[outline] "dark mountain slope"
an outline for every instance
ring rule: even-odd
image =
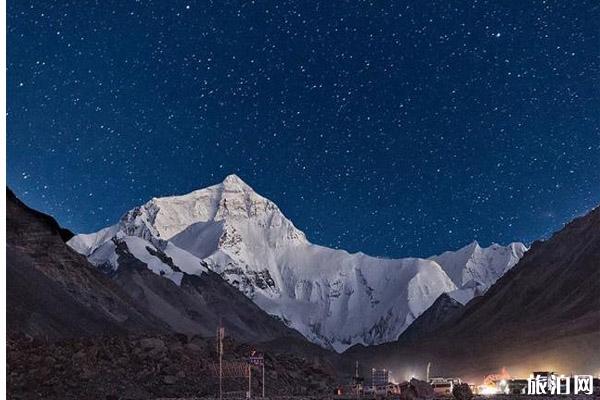
[[[567,225],[549,240],[542,242],[535,242],[520,262],[494,285],[487,294],[474,304],[468,304],[459,324],[452,329],[454,335],[472,335],[489,334],[494,327],[527,327],[523,334],[550,327],[555,330],[558,325],[566,329],[580,332],[589,331],[600,331],[600,320],[598,316],[600,312],[600,208],[596,208],[584,217],[578,218]],[[508,329],[498,330],[494,336],[503,335]]]
[[[214,336],[220,322],[226,327],[226,332],[239,340],[251,342],[261,342],[283,337],[291,337],[304,341],[304,337],[275,318],[267,314],[235,288],[230,285],[217,274],[211,271],[204,272],[201,276],[184,275],[180,286],[150,271],[145,264],[129,253],[125,241],[117,245],[119,268],[112,279],[135,299],[136,303],[143,304],[150,314],[169,325],[173,331],[204,336]]]
[[[428,361],[433,362],[435,374],[461,375],[479,377],[505,366],[514,373],[524,375],[533,370],[554,370],[565,373],[575,372],[591,373],[600,367],[600,355],[597,351],[600,346],[600,207],[583,217],[577,218],[546,241],[535,243],[518,264],[492,286],[485,295],[468,303],[460,314],[449,319],[433,330],[422,329],[416,340],[405,340],[402,335],[399,341],[370,348],[353,348],[344,355],[360,359],[370,364],[385,365],[394,370],[401,371],[408,365],[423,371]]]
[[[9,204],[16,204],[34,218],[42,225],[46,227],[48,231],[54,234],[58,234],[62,240],[65,243],[75,235],[68,229],[62,228],[54,218],[46,214],[31,208],[21,202],[9,188],[7,188],[7,209],[9,209]],[[15,226],[15,228],[19,228]]]
[[[119,254],[121,268],[110,276],[102,273],[64,243],[70,234],[61,228],[53,218],[29,208],[8,191],[7,200],[7,313],[9,334],[22,333],[52,339],[90,335],[111,335],[129,333],[148,333],[179,332],[213,336],[221,320],[228,334],[240,340],[256,342],[288,337],[303,341],[302,336],[265,312],[217,275],[209,271],[199,276],[185,277],[180,286],[149,271],[146,265],[130,255],[125,243]]]
[[[152,317],[148,316],[131,301],[115,283],[92,268],[85,258],[68,248],[63,240],[69,236],[61,229],[53,218],[29,208],[17,199],[9,190],[7,196],[7,330],[9,334],[20,332],[52,339],[84,335],[117,334],[131,331],[139,331],[166,332],[166,325]]]
[[[449,321],[454,319],[462,314],[464,307],[461,303],[453,299],[447,294],[444,293],[438,297],[434,303],[409,326],[399,337],[399,341],[406,342],[418,341],[421,338],[436,332],[442,326]]]

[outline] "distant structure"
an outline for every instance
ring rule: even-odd
[[[393,397],[397,398],[401,393],[401,389],[400,385],[390,381],[391,370],[385,369],[379,369],[373,368],[371,371],[371,380],[370,384],[365,384],[365,379],[359,375],[359,364],[356,360],[354,374],[350,384],[337,386],[335,390],[335,395],[334,399],[339,400],[352,400],[367,399]]]
[[[444,397],[452,396],[454,386],[461,384],[462,382],[460,378],[433,377],[428,382],[433,388],[435,394]]]
[[[365,391],[364,382],[364,378],[360,376],[359,371],[359,364],[357,360],[355,363],[355,370],[351,380],[350,384],[346,385],[342,385],[337,387],[335,393],[339,398],[354,399],[360,399],[364,395]]]
[[[364,378],[359,375],[359,364],[357,360],[355,363],[355,371],[354,375],[352,379],[352,390],[358,399],[363,393]]]
[[[389,382],[389,370],[385,369],[377,369],[373,368],[372,371],[372,387],[375,389],[379,387],[387,387],[387,386]]]

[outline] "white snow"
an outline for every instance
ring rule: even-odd
[[[475,297],[480,294],[477,293],[475,288],[461,288],[463,289],[458,289],[448,292],[448,295],[455,300],[464,305],[468,303],[469,301]]]
[[[111,266],[114,271],[118,268],[118,256],[116,252],[116,246],[112,240],[108,240],[97,247],[94,252],[88,256],[88,260],[95,266],[99,266],[103,264]],[[71,241],[76,240],[78,236],[74,236],[69,243],[71,246]],[[75,241],[75,246],[82,242]],[[72,247],[78,251],[76,247]],[[81,254],[85,254],[82,250]],[[82,249],[85,247],[81,247]]]
[[[164,242],[164,249],[160,250],[148,241],[139,237],[131,236],[125,236],[118,234],[114,238],[126,245],[130,254],[140,261],[147,265],[148,269],[159,275],[166,277],[179,286],[184,274],[200,276],[207,269],[198,258],[170,243]],[[116,250],[116,246],[113,240],[107,240],[94,250],[88,258],[91,263],[97,266],[109,264],[113,270],[117,270],[119,266],[118,261],[119,256]],[[156,254],[162,252],[172,259],[173,263],[181,272],[175,270],[169,265],[162,261]]]
[[[438,263],[446,272],[450,278],[458,288],[465,289],[463,295],[456,295],[464,298],[466,293],[481,294],[491,286],[500,277],[517,263],[527,249],[522,243],[512,243],[507,246],[502,246],[495,243],[486,248],[481,248],[476,240],[470,244],[458,250],[445,252],[440,255],[428,258]],[[456,300],[460,301],[457,297]]]
[[[74,250],[81,254],[88,256],[97,248],[107,241],[109,241],[116,235],[119,230],[119,225],[114,225],[102,229],[96,233],[84,234],[79,234],[70,239],[68,243]]]
[[[139,260],[146,264],[150,270],[157,274],[165,277],[173,281],[173,282],[179,286],[183,277],[183,273],[175,271],[168,265],[163,262],[157,257],[153,255],[148,251],[148,247],[155,251],[158,250],[146,240],[136,237],[129,236],[122,239],[126,242],[129,252]]]
[[[393,260],[371,257],[361,253],[352,254],[312,244],[283,214],[274,203],[256,193],[236,175],[230,175],[222,183],[181,196],[155,198],[125,214],[117,224],[93,234],[75,236],[69,243],[74,249],[88,256],[96,266],[106,262],[118,267],[111,239],[116,236],[124,239],[130,252],[152,270],[179,284],[182,276],[149,252],[146,247],[162,250],[184,274],[201,274],[206,264],[269,313],[278,316],[313,342],[341,351],[354,344],[374,344],[395,340],[410,323],[430,306],[440,294],[448,292],[463,303],[488,287],[521,257],[525,247],[517,243],[506,247],[494,245],[486,249],[473,245],[428,259],[409,258]]]

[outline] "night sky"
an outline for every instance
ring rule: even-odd
[[[123,212],[156,196],[185,193],[220,181],[235,172],[259,193],[273,200],[312,242],[380,256],[427,256],[477,240],[482,244],[520,240],[528,243],[560,228],[566,222],[600,203],[600,9],[597,1],[359,2],[96,1],[46,1],[8,0],[7,118],[8,184],[29,205],[54,215],[60,223],[77,232],[93,231],[116,222]]]

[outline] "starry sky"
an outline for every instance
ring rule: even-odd
[[[528,243],[560,228],[566,222],[600,203],[600,95],[599,87],[600,9],[597,1],[395,1],[259,1],[47,1],[9,0],[7,6],[7,183],[28,204],[55,216],[61,224],[77,232],[90,232],[116,222],[122,213],[154,196],[179,194],[220,182],[227,174],[236,173],[259,193],[273,200],[312,242],[378,256],[427,256],[477,240],[483,245],[521,240]]]

